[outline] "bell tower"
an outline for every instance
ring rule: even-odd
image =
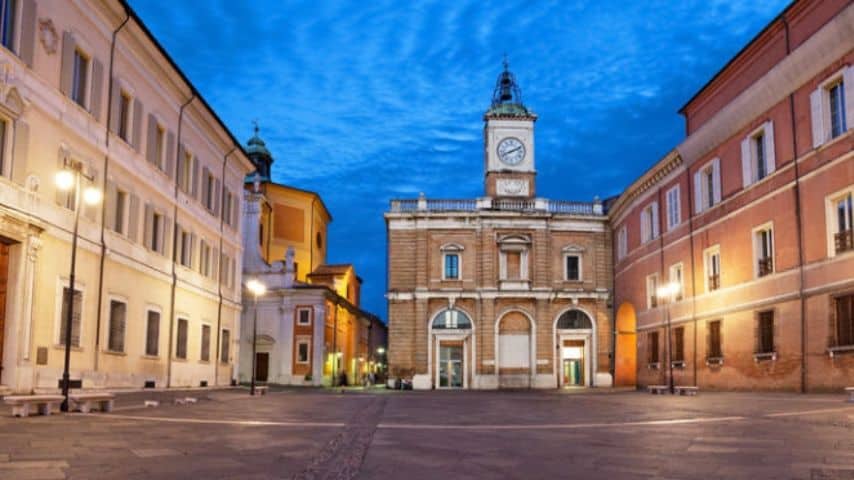
[[[514,75],[509,71],[509,65],[505,56],[504,69],[497,79],[492,98],[491,106],[484,116],[485,178],[485,195],[494,198],[531,198],[535,197],[534,126],[537,116],[526,108],[522,102],[521,93]]]

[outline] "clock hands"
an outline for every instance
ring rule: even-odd
[[[515,152],[520,150],[522,147],[523,146],[519,146],[511,150],[503,152],[505,156]]]

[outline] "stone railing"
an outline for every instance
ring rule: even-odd
[[[395,199],[390,202],[390,213],[439,212],[465,212],[488,211],[527,212],[544,212],[565,215],[600,216],[604,215],[603,205],[597,198],[592,202],[559,201],[543,199],[511,198],[493,199],[488,197],[476,199],[428,199],[422,196],[417,199]]]

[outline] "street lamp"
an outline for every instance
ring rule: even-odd
[[[256,371],[256,355],[257,333],[257,327],[258,309],[257,305],[258,297],[262,295],[266,292],[266,286],[255,278],[246,282],[246,287],[254,295],[254,313],[253,328],[252,351],[252,367],[250,395],[255,395]]]
[[[671,394],[675,394],[675,389],[673,373],[672,344],[670,308],[670,303],[674,302],[677,295],[681,289],[681,285],[676,282],[671,282],[658,288],[656,293],[660,300],[668,300],[665,310],[666,320],[667,350],[668,372],[669,382],[668,380],[669,389]]]
[[[56,185],[59,190],[73,193],[74,197],[73,203],[74,215],[70,272],[69,279],[69,296],[65,322],[65,346],[64,367],[62,381],[62,394],[64,398],[61,407],[61,411],[65,412],[69,411],[70,361],[72,330],[73,326],[76,256],[80,210],[81,190],[81,177],[92,184],[96,179],[84,172],[85,166],[82,162],[66,158],[63,164],[63,169],[56,173],[55,180]],[[82,198],[85,203],[91,205],[97,205],[102,199],[102,195],[99,189],[89,185],[83,193]]]

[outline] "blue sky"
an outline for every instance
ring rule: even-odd
[[[684,122],[676,111],[754,35],[786,6],[785,0],[741,1],[730,0],[614,2],[453,0],[444,2],[225,0],[170,0],[130,0],[133,7],[239,139],[249,139],[254,118],[276,160],[272,171],[276,181],[319,192],[332,212],[328,261],[335,263],[354,263],[363,280],[363,307],[385,318],[386,263],[384,212],[391,198],[416,197],[422,191],[429,197],[469,198],[483,195],[482,122],[505,51],[527,106],[540,116],[535,128],[539,196],[582,201],[616,194],[684,138]]]

